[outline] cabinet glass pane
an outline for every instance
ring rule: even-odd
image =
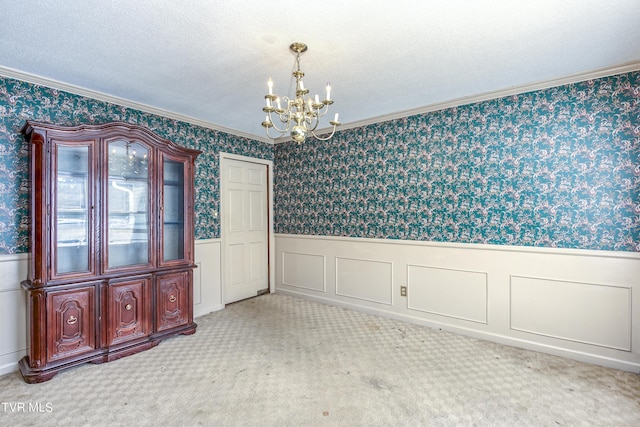
[[[71,146],[57,145],[55,200],[56,204],[55,220],[56,246],[55,251],[56,273],[61,274],[73,272],[85,272],[89,270],[89,191],[88,187],[89,171],[88,163],[89,155],[89,146]]]
[[[184,164],[180,162],[176,162],[165,158],[164,162],[163,179],[163,257],[164,261],[184,259]]]
[[[108,267],[112,268],[132,265],[145,264],[149,263],[149,208],[148,204],[149,196],[149,150],[140,144],[122,140],[109,142],[108,165],[108,183],[107,187],[108,203],[107,219],[108,223]]]

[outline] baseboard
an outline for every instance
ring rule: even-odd
[[[528,248],[430,242],[412,242],[338,237],[278,235],[276,239],[276,288],[277,292],[512,346],[546,353],[627,371],[640,372],[640,274],[640,253],[543,248]]]
[[[197,318],[211,313],[217,311],[224,309],[226,307],[222,304],[216,304],[218,305],[214,305],[200,308],[201,307],[196,307],[194,310],[194,318]]]
[[[0,355],[0,376],[12,373],[18,370],[18,363],[26,354],[26,349],[6,354]]]
[[[471,337],[472,338],[494,342],[505,345],[558,356],[606,367],[637,373],[640,373],[640,363],[636,363],[567,349],[559,347],[544,345],[529,341],[516,339],[498,334],[483,333],[471,329],[454,327],[445,323],[430,321],[412,316],[404,315],[389,311],[346,302],[290,290],[277,289],[276,293],[357,311],[369,314],[401,321]]]

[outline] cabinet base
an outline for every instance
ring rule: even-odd
[[[165,333],[153,335],[146,341],[134,345],[111,350],[107,350],[107,352],[92,353],[86,357],[79,358],[58,364],[54,365],[50,364],[46,365],[42,368],[33,369],[30,365],[29,356],[23,357],[18,364],[20,372],[25,382],[29,384],[33,384],[45,382],[51,379],[61,371],[80,365],[88,363],[99,364],[112,361],[147,350],[157,346],[162,340],[178,334],[185,335],[195,334],[197,326],[194,322],[190,324],[180,327]]]

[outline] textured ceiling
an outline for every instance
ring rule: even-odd
[[[290,95],[294,57],[287,47],[294,41],[306,42],[310,49],[300,57],[306,87],[321,94],[327,81],[332,81],[333,111],[348,125],[448,101],[640,62],[640,0],[455,0],[451,1],[409,0],[242,1],[108,0],[92,1],[0,0],[0,74],[15,71],[179,114],[218,127],[264,139],[264,129],[260,126],[267,78],[273,78],[278,95]]]

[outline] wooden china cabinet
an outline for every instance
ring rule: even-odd
[[[31,213],[29,276],[21,285],[28,292],[30,346],[29,353],[18,363],[23,377],[28,384],[46,381],[63,369],[87,362],[102,363],[154,347],[162,339],[175,334],[193,334],[197,328],[193,320],[194,215],[194,163],[199,151],[181,147],[139,126],[121,123],[67,127],[28,121],[22,130],[30,148]]]

